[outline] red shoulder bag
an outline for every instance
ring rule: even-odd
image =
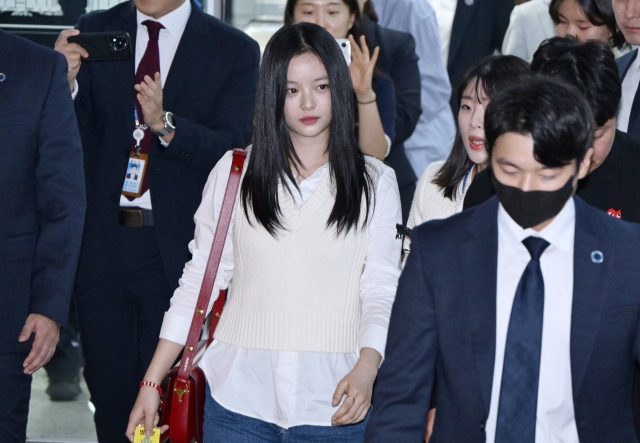
[[[179,365],[171,369],[163,381],[161,386],[164,394],[161,403],[161,425],[169,425],[169,429],[161,437],[161,443],[186,443],[203,442],[203,429],[206,380],[202,369],[196,365],[198,356],[202,356],[203,351],[211,342],[225,303],[226,291],[220,291],[219,297],[213,305],[208,340],[199,341],[225,242],[231,219],[240,182],[246,154],[244,150],[234,150],[230,175],[205,272],[187,339]]]

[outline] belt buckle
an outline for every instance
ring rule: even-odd
[[[128,210],[131,216],[127,218],[132,222],[129,226],[137,228],[139,228],[143,227],[144,223],[144,217],[142,211],[143,210],[137,209],[135,210]]]

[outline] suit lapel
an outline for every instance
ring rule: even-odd
[[[110,81],[111,84],[119,85],[113,91],[116,103],[118,103],[127,128],[133,127],[133,109],[136,98],[136,92],[134,88],[135,82],[135,55],[137,31],[137,17],[135,3],[131,2],[121,13],[118,21],[110,25],[111,30],[123,30],[129,33],[131,39],[132,51],[132,57],[128,60],[120,62],[105,63],[95,67],[99,69],[110,69],[109,77],[116,81]],[[110,67],[106,68],[107,63]]]
[[[196,6],[192,4],[192,10],[183,34],[181,38],[169,71],[166,82],[163,88],[163,102],[166,109],[171,109],[176,98],[180,96],[180,92],[185,85],[190,83],[183,81],[190,76],[185,76],[184,70],[194,65],[193,61],[199,57],[199,51],[210,38],[207,24],[203,20],[203,12]]]
[[[498,199],[494,197],[478,208],[474,218],[474,224],[469,230],[471,238],[459,244],[459,253],[462,275],[465,304],[468,310],[469,325],[473,346],[475,360],[487,416],[489,412],[494,369],[496,340],[496,301],[497,279],[498,231],[497,222]]]
[[[635,50],[628,54],[624,56],[619,58],[617,61],[620,79],[622,81],[623,81],[630,67],[635,60],[638,53],[638,49]]]
[[[467,29],[471,22],[472,17],[474,16],[480,0],[468,1],[469,6],[465,0],[458,0],[454,17],[450,42],[449,53],[447,63],[447,68],[449,65],[451,60],[454,60],[458,52],[463,46],[465,36],[467,36]]]
[[[603,303],[606,297],[608,277],[614,260],[614,252],[600,239],[606,234],[607,228],[599,219],[593,216],[597,210],[589,208],[579,197],[574,197],[576,212],[574,258],[573,304],[572,306],[570,350],[571,362],[573,397],[576,401],[589,362],[597,334]],[[605,260],[601,263],[595,263],[591,256],[593,251],[601,251]]]
[[[0,71],[4,76],[4,80],[0,84],[0,109],[5,109],[4,102],[7,92],[13,83],[14,81],[14,75],[16,72],[16,68],[20,63],[19,54],[14,54],[14,46],[4,31],[0,31]]]

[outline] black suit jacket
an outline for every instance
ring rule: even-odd
[[[451,102],[454,117],[458,112],[458,106],[456,92],[462,78],[468,69],[477,61],[484,57],[493,54],[495,50],[501,51],[504,36],[509,24],[511,11],[514,7],[514,0],[458,0],[452,28],[447,66],[453,92]]]
[[[415,183],[417,178],[405,153],[403,144],[413,133],[422,112],[420,98],[421,91],[420,76],[418,65],[418,57],[415,51],[415,40],[411,34],[392,30],[384,28],[365,17],[364,20],[368,39],[371,47],[380,46],[380,53],[376,66],[392,80],[395,88],[396,96],[396,136],[390,152],[385,162],[395,170],[399,188]]]
[[[390,321],[385,360],[380,369],[374,394],[372,415],[366,431],[365,442],[419,442],[423,439],[434,378],[437,370],[437,411],[431,443],[485,443],[485,425],[489,412],[495,359],[498,232],[497,217],[498,201],[495,197],[481,205],[443,220],[435,220],[416,227],[412,236],[412,250],[400,279]],[[614,219],[574,197],[576,218],[575,229],[573,301],[571,316],[570,354],[573,398],[578,435],[581,443],[637,443],[633,425],[631,389],[634,362],[640,355],[639,323],[640,307],[640,226]],[[603,252],[604,262],[595,264],[590,257],[595,250]]]
[[[590,174],[579,182],[577,193],[586,203],[614,216],[630,222],[640,223],[640,172],[640,140],[620,131],[616,131],[613,145],[610,154],[602,164]],[[492,197],[495,193],[491,178],[491,170],[487,168],[476,175],[465,196],[463,209],[467,209],[480,204]]]
[[[635,49],[616,60],[618,67],[621,82],[623,81],[631,65],[637,57],[638,53],[638,49]],[[640,117],[633,122],[627,121],[628,128],[627,132],[632,135],[636,137],[640,137]]]
[[[174,58],[164,88],[164,109],[173,112],[176,128],[174,139],[165,149],[154,135],[147,166],[156,233],[159,247],[170,284],[176,288],[184,265],[190,258],[187,246],[193,235],[195,226],[193,216],[200,202],[204,185],[212,168],[226,151],[247,146],[250,142],[260,54],[258,44],[240,31],[204,13],[192,3],[192,10]],[[79,90],[75,103],[84,148],[87,186],[87,227],[84,237],[78,273],[78,284],[88,286],[96,281],[103,269],[118,226],[118,212],[120,196],[127,168],[133,127],[135,65],[133,58],[127,61],[83,64],[78,75]],[[81,32],[128,31],[135,47],[137,25],[135,4],[130,1],[104,11],[93,12],[80,17],[77,27]]]
[[[4,77],[0,82],[0,188],[4,191],[0,203],[0,337],[0,353],[24,351],[30,349],[30,343],[18,344],[18,336],[29,313],[41,314],[63,325],[66,323],[79,252],[85,213],[85,200],[81,145],[66,75],[67,63],[62,55],[18,37],[0,31],[0,70]]]

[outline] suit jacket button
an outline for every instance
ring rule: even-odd
[[[480,430],[484,430],[485,429],[485,425],[486,424],[482,423],[480,425]]]

